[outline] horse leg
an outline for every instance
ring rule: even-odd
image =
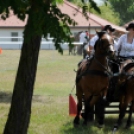
[[[82,109],[82,97],[83,93],[78,90],[77,91],[77,114],[73,122],[74,124],[74,126],[78,126],[79,124],[80,117],[80,113]]]
[[[98,123],[98,127],[101,128],[102,128],[104,124],[104,120],[105,116],[104,117],[105,112],[105,108],[107,101],[106,94],[107,96],[107,88],[106,88],[101,96],[103,97],[97,98],[100,100],[96,102],[95,107],[95,111]]]
[[[93,114],[94,110],[94,106],[88,108],[90,112],[89,112],[88,116],[88,120],[89,122],[94,120],[94,112]],[[85,109],[81,114],[82,118],[85,119]],[[84,103],[84,107],[86,105],[85,101],[83,101]],[[84,97],[84,95],[82,96]],[[85,98],[83,98],[83,99],[84,99]]]
[[[94,120],[94,106],[90,106],[89,108],[88,121],[91,122]]]
[[[102,128],[104,124],[104,120],[105,116],[104,117],[105,107],[105,100],[101,97],[99,100],[99,102],[98,100],[95,106],[95,111],[97,119],[99,129],[100,128]]]
[[[122,119],[124,118],[128,104],[131,102],[130,98],[126,96],[124,97],[123,95],[122,98],[120,102],[120,106],[118,107],[120,107],[120,111],[119,116],[117,122],[114,126],[114,128],[118,129],[119,127],[122,123]]]
[[[73,48],[69,46],[69,55],[73,54]]]
[[[131,127],[132,123],[132,118],[133,108],[134,102],[132,101],[129,111],[129,113],[126,126],[125,128],[127,129]]]
[[[94,116],[93,118],[94,114],[93,111],[94,113],[94,105],[98,100],[100,96],[90,96],[85,102],[85,115],[84,119],[85,119],[83,124],[86,125],[87,125],[88,121],[92,120],[93,120]],[[90,119],[91,120],[89,120],[89,119]]]
[[[120,104],[120,111],[118,119],[115,125],[114,124],[114,128],[118,129],[119,127],[122,123],[122,119],[124,118],[127,106],[123,104]]]
[[[89,120],[89,115],[92,114],[90,110],[93,108],[89,105],[89,104],[93,96],[91,96],[88,98],[85,97],[85,100],[84,104],[85,108],[84,119],[83,125],[87,125],[87,124]]]
[[[75,46],[74,49],[74,53],[76,56],[77,52],[77,46]]]
[[[69,56],[71,53],[71,47],[69,45]]]

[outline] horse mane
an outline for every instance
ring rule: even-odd
[[[99,38],[95,43],[94,48],[95,51],[97,46],[97,45],[100,40]]]
[[[98,39],[95,43],[94,48],[95,51],[98,43],[99,44],[100,41],[101,43],[101,37],[108,32],[104,31],[100,31],[102,32],[96,32],[99,38]]]

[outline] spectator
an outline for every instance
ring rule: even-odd
[[[82,48],[83,54],[83,58],[85,58],[86,52],[85,53],[84,48],[88,42],[89,38],[87,35],[87,31],[84,32],[83,30],[79,36],[79,43],[80,41],[83,45]]]

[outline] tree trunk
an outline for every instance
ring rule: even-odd
[[[39,52],[41,40],[41,36],[31,36],[31,37],[28,43],[25,43],[25,37],[30,36],[28,35],[30,32],[32,33],[30,26],[31,25],[30,20],[30,18],[25,29],[24,42],[22,47],[20,60],[17,74],[13,92],[11,105],[10,110],[8,117],[3,134],[27,134],[29,122],[30,122],[31,110],[31,106],[33,91],[34,84],[36,76],[36,74],[38,59]]]

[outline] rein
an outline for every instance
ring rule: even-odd
[[[105,71],[93,70],[87,70],[86,75],[89,74],[93,75],[97,75],[102,76],[109,77],[109,74]]]
[[[109,70],[108,66],[106,67],[103,65],[94,57],[94,58],[97,64],[98,63],[105,71],[104,72],[107,72],[108,77],[109,76],[113,76],[113,73],[110,71]],[[108,64],[108,59],[107,62]],[[104,71],[100,71],[102,72]]]

